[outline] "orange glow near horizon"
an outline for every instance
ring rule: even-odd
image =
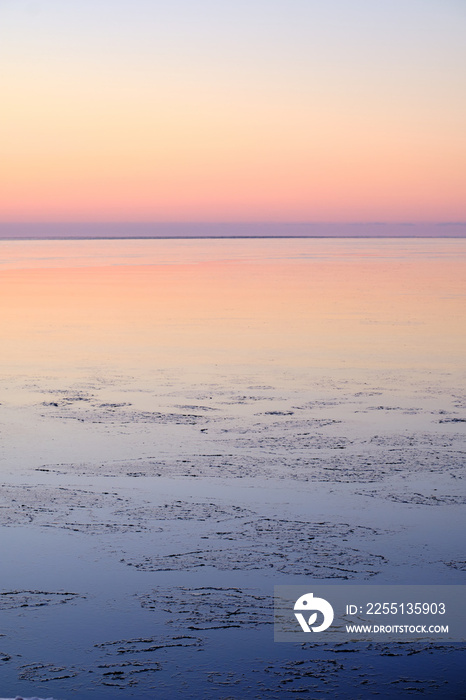
[[[100,104],[100,118],[94,123],[90,115],[61,113],[62,123],[36,115],[36,129],[23,137],[20,151],[15,142],[3,149],[0,176],[0,220],[15,221],[107,220],[162,221],[314,220],[319,221],[465,220],[466,206],[464,195],[464,151],[446,139],[434,141],[430,130],[416,134],[414,128],[399,127],[388,134],[381,114],[374,115],[375,125],[359,124],[356,116],[335,117],[337,104],[308,121],[301,114],[291,130],[292,114],[278,114],[267,118],[267,105],[255,105],[255,113],[244,116],[232,115],[212,104],[202,117],[170,121],[169,114],[162,118],[154,105],[141,105],[142,118],[137,111],[116,114],[110,121],[111,104]],[[10,118],[11,131],[17,115],[13,112]],[[307,104],[305,114],[312,114]]]
[[[105,22],[94,5],[84,0],[80,12],[65,7],[59,16],[51,0],[44,0],[44,24],[26,26],[12,8],[12,28],[21,33],[5,37],[0,140],[0,221],[335,221],[466,221],[466,137],[464,127],[466,115],[460,44],[454,17],[432,7],[431,25],[419,29],[415,15],[405,18],[411,33],[403,35],[391,4],[367,12],[370,31],[342,22],[342,35],[324,7],[293,0],[308,32],[315,32],[312,44],[292,15],[271,15],[270,31],[263,28],[261,16],[254,17],[256,33],[247,34],[240,4],[234,29],[221,14],[191,17],[190,35],[179,34],[178,17],[164,9],[170,30],[165,37],[159,15],[145,0],[136,1],[158,39],[156,43],[129,5],[122,3],[114,30],[109,29],[107,54],[89,33],[90,20]],[[395,51],[380,24],[383,13],[401,35]],[[444,44],[431,46],[437,35],[436,22],[445,22]],[[283,53],[278,52],[275,32],[285,31]],[[206,37],[217,42],[213,55],[207,52]],[[238,53],[237,40],[242,35],[244,53]],[[51,32],[57,21],[64,36]],[[359,44],[352,32],[362,32]]]

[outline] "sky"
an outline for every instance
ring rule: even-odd
[[[158,222],[306,222],[451,222],[466,221],[466,0],[163,0],[0,0],[0,222],[115,221]]]

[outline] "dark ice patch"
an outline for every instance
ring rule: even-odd
[[[266,624],[273,624],[273,606],[271,597],[262,595],[259,591],[241,588],[201,587],[195,588],[176,587],[168,589],[156,589],[150,593],[138,597],[143,608],[159,611],[162,610],[170,616],[167,621],[168,624],[195,631],[232,628],[251,629]]]
[[[38,526],[71,530],[90,534],[131,532],[143,529],[143,524],[122,517],[122,507],[127,501],[115,493],[93,491],[68,487],[55,487],[43,485],[1,485],[0,490],[0,525],[18,525],[33,524]]]
[[[120,561],[141,571],[180,571],[193,570],[203,567],[212,567],[221,570],[258,570],[276,572],[291,575],[312,575],[322,578],[350,579],[358,576],[369,577],[379,572],[386,559],[382,555],[363,551],[354,542],[362,538],[373,539],[379,532],[370,528],[323,522],[315,523],[259,518],[244,523],[234,529],[222,530],[205,534],[202,539],[206,541],[206,546],[162,555],[151,555],[135,556],[127,553]]]
[[[149,503],[143,506],[129,509],[126,513],[129,517],[145,521],[152,519],[159,521],[170,520],[178,520],[211,521],[218,522],[240,518],[251,515],[252,511],[236,505],[220,505],[210,502],[201,503],[197,502],[192,503],[179,500],[168,503],[164,503],[160,505],[153,505]]]
[[[16,590],[12,591],[6,591],[0,592],[0,610],[20,609],[29,608],[36,608],[45,606],[58,605],[74,602],[84,599],[87,597],[76,593],[64,592],[52,592],[32,590]]]
[[[30,663],[19,667],[18,674],[18,678],[21,680],[28,681],[34,683],[39,683],[68,679],[76,677],[79,673],[81,671],[73,666],[69,667],[65,666],[57,665],[50,663]]]

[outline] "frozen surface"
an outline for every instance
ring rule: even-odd
[[[20,693],[67,700],[172,697],[217,699],[347,697],[350,686],[356,697],[460,697],[464,650],[457,646],[404,644],[282,645],[273,643],[272,604],[273,585],[314,581],[377,583],[464,583],[466,385],[462,364],[464,338],[458,315],[464,308],[464,242],[347,242],[290,241],[285,256],[282,242],[216,242],[212,259],[207,242],[173,243],[152,240],[146,263],[135,241],[136,268],[120,255],[117,242],[99,242],[99,258],[82,243],[76,265],[63,242],[56,253],[50,240],[42,252],[18,242],[0,277],[6,358],[0,379],[0,510],[2,578],[0,593],[0,690],[13,698]]]

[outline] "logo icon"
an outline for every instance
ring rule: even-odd
[[[319,632],[326,630],[332,624],[334,617],[334,612],[332,606],[324,598],[314,598],[313,593],[309,593],[299,597],[294,606],[295,615],[303,631],[307,633],[312,631]],[[323,622],[319,625],[315,625],[318,616],[317,611],[323,614]],[[307,621],[302,613],[310,613]]]

